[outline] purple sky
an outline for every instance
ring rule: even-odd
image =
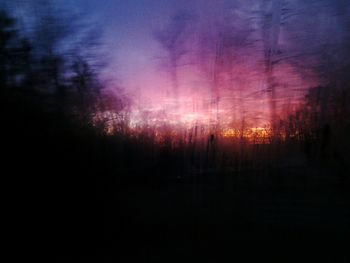
[[[193,22],[193,40],[202,33],[209,34],[208,46],[215,44],[215,40],[218,36],[214,29],[219,22],[226,26],[231,21],[235,29],[234,33],[228,33],[237,37],[241,29],[246,32],[247,14],[252,17],[262,1],[256,0],[57,0],[52,2],[55,7],[77,14],[81,14],[103,34],[102,40],[105,47],[104,52],[109,61],[108,76],[113,79],[118,79],[115,84],[121,86],[134,95],[133,99],[154,109],[162,103],[159,98],[165,98],[171,84],[167,70],[162,65],[162,58],[166,57],[167,53],[154,38],[154,32],[165,27],[177,10],[182,9],[188,10],[196,16]],[[281,28],[278,49],[284,54],[310,53],[317,51],[321,54],[323,45],[333,45],[338,49],[343,37],[346,13],[350,11],[348,0],[324,0],[318,1],[286,0],[282,2],[294,13]],[[222,76],[226,84],[222,86],[222,96],[229,98],[221,104],[234,107],[233,111],[242,112],[247,112],[262,119],[266,119],[267,107],[267,99],[266,94],[256,98],[249,95],[264,90],[263,57],[263,44],[255,44],[254,49],[249,49],[249,45],[243,45],[243,52],[232,49],[238,54],[234,61],[234,69],[239,80],[235,80],[230,90],[225,90],[228,82],[227,76]],[[274,72],[279,83],[278,98],[285,101],[293,102],[297,96],[302,97],[303,93],[292,92],[297,89],[301,90],[316,84],[315,79],[309,80],[317,73],[312,67],[312,63],[319,63],[319,57],[309,59],[304,55],[305,59],[297,61],[302,66],[298,67],[288,61],[284,61],[276,66]],[[198,69],[206,63],[210,66],[212,58],[208,51],[208,56],[204,58],[204,62],[199,59],[197,54],[196,66],[179,67],[179,84],[183,91],[182,101],[198,105],[196,101],[205,99],[211,87],[206,75]],[[6,5],[25,21],[29,21],[36,15],[36,9],[40,8],[40,1],[47,2],[43,0],[0,0],[0,5]],[[261,30],[252,23],[253,39],[261,37]],[[197,37],[197,42],[191,43],[197,48],[202,44],[201,49],[205,46],[206,42],[199,43]],[[300,67],[306,67],[306,73],[300,73]],[[235,17],[235,20],[223,20],[227,17]],[[337,12],[343,12],[342,16],[338,16]],[[229,7],[240,7],[234,10]],[[229,99],[236,96],[233,100]]]
[[[210,16],[215,17],[214,13],[218,11],[225,1],[219,0],[175,0],[106,0],[102,1],[96,0],[65,0],[56,2],[62,2],[62,6],[73,9],[78,12],[86,13],[103,26],[104,38],[107,48],[108,57],[112,60],[112,65],[115,65],[116,74],[124,84],[130,88],[137,88],[149,81],[149,76],[154,76],[159,70],[158,62],[157,58],[164,52],[159,45],[154,39],[153,34],[155,30],[159,30],[163,25],[167,23],[176,10],[182,8],[195,11],[197,15],[208,18]],[[115,69],[111,67],[111,72]]]

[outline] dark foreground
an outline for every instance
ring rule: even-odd
[[[228,176],[222,176],[215,174],[200,174],[190,182],[180,178],[168,181],[138,184],[136,179],[119,182],[114,177],[104,176],[95,179],[95,196],[86,199],[86,189],[71,189],[71,197],[57,197],[53,220],[58,226],[54,231],[57,243],[55,247],[57,255],[67,255],[59,258],[59,262],[93,259],[97,261],[112,262],[118,260],[122,262],[136,261],[143,262],[174,262],[191,259],[195,261],[214,262],[224,258],[259,260],[259,258],[273,257],[289,261],[301,260],[302,250],[296,249],[292,252],[295,245],[304,247],[312,259],[340,260],[345,262],[348,258],[345,248],[349,240],[350,197],[349,192],[345,190],[342,178],[328,172],[309,168],[290,170],[268,175],[257,175],[251,172]],[[258,247],[270,246],[265,254],[241,251],[243,245],[254,250]],[[334,244],[337,248],[337,252],[332,252]],[[319,248],[312,250],[313,245]]]
[[[2,116],[4,125],[3,168],[13,187],[11,195],[16,204],[11,207],[17,227],[22,232],[27,233],[28,243],[32,243],[35,236],[43,242],[37,248],[39,254],[49,251],[49,261],[64,262],[219,262],[225,258],[238,262],[276,259],[285,262],[308,261],[349,262],[348,249],[350,230],[350,204],[348,164],[331,159],[308,158],[302,151],[294,155],[285,155],[270,165],[259,164],[259,168],[246,166],[237,168],[215,166],[197,170],[177,169],[179,159],[168,152],[159,152],[155,161],[150,161],[150,148],[128,141],[124,138],[110,138],[97,135],[89,129],[79,129],[60,115],[47,114],[34,107],[27,107],[23,105]]]

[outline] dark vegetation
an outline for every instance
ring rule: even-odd
[[[123,123],[115,123],[115,133],[107,133],[110,119],[94,118],[101,109],[108,109],[118,115],[125,106],[121,99],[105,92],[97,79],[98,71],[87,58],[59,54],[52,43],[46,39],[39,40],[49,47],[47,53],[38,53],[30,40],[21,37],[15,26],[15,21],[2,11],[0,15],[0,83],[2,174],[12,182],[14,199],[26,229],[35,228],[33,235],[44,232],[53,256],[60,262],[130,260],[157,262],[163,258],[172,263],[190,255],[200,255],[211,262],[216,261],[218,248],[222,249],[234,241],[291,241],[301,244],[323,244],[338,241],[348,241],[349,235],[349,123],[349,86],[334,91],[329,87],[310,88],[303,107],[280,122],[279,128],[284,138],[269,144],[251,144],[240,142],[218,142],[218,138],[209,135],[208,140],[201,144],[195,142],[173,146],[171,139],[159,145],[151,135],[129,136]],[[339,250],[333,257],[346,260],[346,255]],[[244,257],[258,259],[260,254],[239,254]],[[318,256],[322,259],[323,252],[318,251]],[[289,253],[288,258],[297,257]]]

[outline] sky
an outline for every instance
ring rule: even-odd
[[[56,8],[72,14],[72,24],[83,17],[102,34],[103,52],[108,64],[105,76],[112,80],[108,85],[122,87],[132,98],[135,110],[158,113],[174,109],[171,105],[174,101],[173,84],[168,67],[164,63],[170,55],[155,38],[156,32],[166,30],[177,10],[186,10],[195,18],[190,22],[186,45],[187,54],[180,59],[181,66],[177,66],[177,76],[181,102],[173,119],[193,120],[197,117],[208,120],[208,100],[212,99],[214,93],[219,93],[222,117],[238,124],[243,119],[255,119],[251,125],[257,126],[268,122],[269,97],[266,93],[266,75],[264,71],[264,44],[273,45],[274,33],[279,35],[276,45],[276,56],[298,57],[291,61],[283,60],[274,66],[274,79],[278,87],[276,91],[278,104],[280,111],[294,107],[305,94],[307,88],[317,85],[321,80],[317,67],[320,62],[320,56],[310,56],[305,54],[322,53],[322,45],[334,44],[338,48],[344,36],[344,17],[350,17],[349,3],[345,0],[322,0],[318,1],[286,0],[281,1],[287,13],[282,15],[281,26],[270,31],[270,38],[264,40],[257,19],[262,3],[267,3],[265,7],[267,14],[273,14],[274,5],[267,4],[278,1],[240,0],[83,0],[56,0],[51,2]],[[0,0],[1,5],[5,5],[19,17],[23,25],[28,25],[38,14],[42,0]],[[217,54],[221,55],[221,63],[226,66],[231,65],[230,74],[222,70],[217,75],[213,66]],[[216,73],[218,82],[213,84],[212,76]],[[297,56],[304,53],[303,60]],[[218,46],[222,52],[216,54]],[[229,42],[230,48],[225,47]]]
[[[160,30],[169,23],[170,18],[178,10],[183,9],[188,10],[196,15],[198,19],[205,21],[216,17],[221,11],[220,7],[224,6],[226,1],[219,0],[215,1],[195,0],[190,1],[186,0],[133,0],[129,1],[121,0],[107,0],[102,2],[97,0],[65,0],[60,3],[64,7],[86,14],[103,26],[104,36],[104,41],[107,48],[107,55],[110,60],[112,65],[109,69],[112,78],[117,78],[119,83],[126,88],[128,92],[139,107],[150,107],[159,110],[159,100],[167,100],[171,84],[169,81],[168,74],[162,67],[162,63],[166,53],[155,39],[154,35],[157,30]],[[183,89],[188,90],[188,86],[194,79],[192,69],[183,68],[185,79],[182,81]],[[181,99],[189,104],[188,97]]]
[[[113,65],[123,65],[120,67],[116,66],[117,70],[117,74],[126,85],[131,88],[138,88],[146,82],[152,82],[148,85],[153,85],[162,81],[153,79],[159,70],[157,62],[164,52],[154,38],[154,32],[158,30],[169,21],[169,17],[173,15],[175,10],[179,9],[200,10],[203,14],[213,12],[213,10],[221,0],[216,1],[215,6],[213,1],[194,0],[190,1],[186,0],[132,0],[128,1],[122,0],[107,0],[103,1],[93,0],[63,0],[62,6],[75,9],[78,12],[86,13],[102,24],[105,38],[104,40],[109,51],[108,55],[113,61]],[[135,75],[139,76],[136,79]]]

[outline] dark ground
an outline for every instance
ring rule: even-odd
[[[54,259],[58,262],[172,262],[186,261],[201,262],[221,262],[224,258],[233,261],[260,261],[273,258],[283,262],[309,261],[340,262],[349,262],[348,248],[350,229],[350,209],[349,176],[341,166],[308,159],[301,153],[296,157],[301,160],[281,159],[272,167],[255,170],[247,169],[221,171],[209,168],[198,173],[187,173],[175,171],[172,156],[161,158],[155,164],[149,163],[148,148],[141,149],[137,144],[126,142],[122,138],[111,140],[104,137],[97,137],[91,130],[78,128],[59,114],[48,114],[32,105],[27,105],[23,102],[20,107],[12,107],[11,101],[2,106],[13,110],[2,115],[3,131],[3,164],[4,178],[9,178],[11,190],[10,199],[16,202],[11,208],[14,222],[31,244],[38,236],[42,244],[37,246],[38,253],[50,251],[50,262]]]
[[[107,262],[118,260],[122,262],[136,261],[147,262],[177,261],[189,259],[208,262],[218,261],[228,256],[234,259],[244,258],[254,260],[270,256],[292,262],[296,260],[301,261],[301,249],[296,249],[292,252],[295,245],[300,246],[311,254],[313,246],[319,247],[310,255],[312,260],[323,260],[328,256],[327,262],[346,262],[348,258],[346,247],[349,240],[350,197],[344,189],[340,178],[335,178],[327,173],[309,169],[303,171],[299,169],[270,176],[258,176],[248,172],[224,178],[218,181],[214,174],[204,175],[194,184],[179,180],[156,186],[140,185],[136,182],[117,182],[115,178],[106,176],[96,178],[96,197],[89,200],[84,190],[72,189],[73,198],[62,197],[57,200],[58,206],[53,220],[61,227],[57,234],[59,251],[69,254],[84,255],[92,253],[100,262],[103,256]],[[264,254],[241,250],[241,246],[255,250],[257,246],[260,250],[269,244],[277,249],[270,254],[267,249]],[[334,244],[339,251],[336,253],[331,252]],[[59,262],[66,262],[66,258],[60,258]],[[285,249],[290,252],[282,253]]]

